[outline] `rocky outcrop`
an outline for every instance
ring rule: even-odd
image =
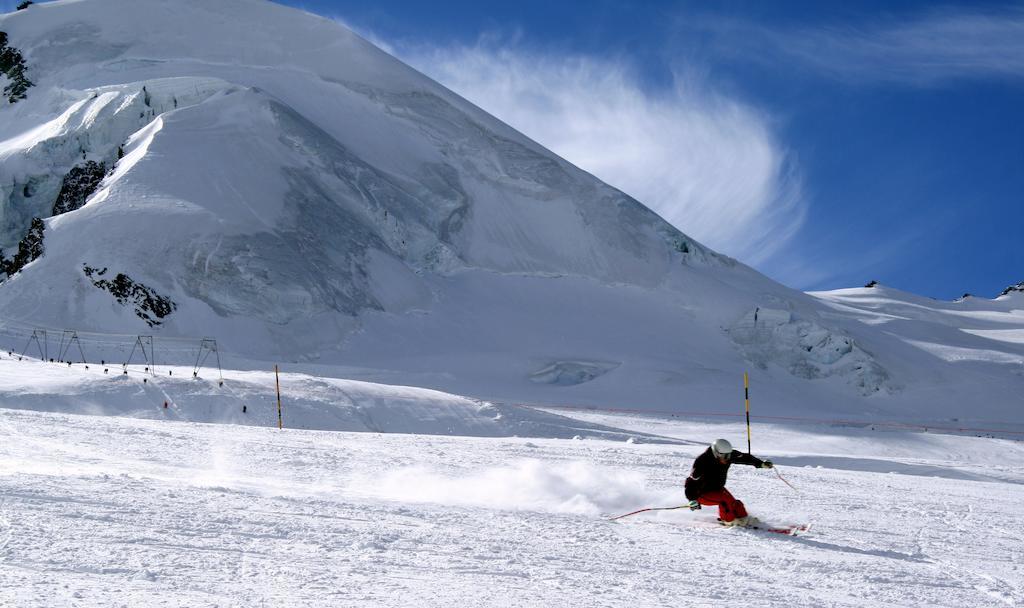
[[[168,298],[159,295],[152,289],[133,280],[123,273],[119,273],[111,280],[100,278],[107,274],[107,268],[98,269],[83,265],[83,270],[94,286],[109,292],[121,304],[127,306],[133,306],[135,314],[145,321],[151,327],[162,325],[161,320],[171,314],[177,307],[175,303]]]
[[[33,218],[29,231],[20,241],[17,252],[12,260],[7,260],[0,251],[0,272],[5,273],[8,277],[18,272],[26,265],[41,256],[44,250],[43,244],[45,224],[41,218]]]
[[[26,92],[33,84],[27,77],[25,73],[27,69],[21,52],[17,49],[8,45],[8,35],[4,32],[0,32],[0,71],[8,81],[3,90],[3,95],[7,98],[9,103],[14,103],[26,97]]]
[[[1016,292],[1024,292],[1024,280],[1015,285],[1013,285],[1007,288],[1002,292],[1001,292],[1000,296],[1004,296]]]
[[[97,190],[106,173],[105,163],[90,160],[80,165],[74,166],[63,178],[61,189],[54,204],[52,212],[54,216],[73,211],[83,206],[88,198]]]

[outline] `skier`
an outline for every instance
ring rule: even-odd
[[[696,458],[690,475],[685,482],[685,496],[690,501],[688,505],[691,510],[701,509],[701,505],[719,506],[719,520],[723,525],[734,526],[746,526],[751,522],[743,503],[735,498],[725,487],[729,466],[734,463],[751,465],[756,467],[769,469],[773,467],[773,463],[733,449],[729,441],[718,438],[709,448]]]

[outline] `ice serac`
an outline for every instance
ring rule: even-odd
[[[804,389],[839,409],[856,411],[863,394],[892,398],[912,373],[894,374],[886,336],[866,330],[828,302],[792,291],[688,238],[637,201],[565,161],[333,21],[262,0],[80,0],[46,3],[0,17],[0,29],[21,55],[32,90],[15,104],[0,104],[0,247],[9,260],[42,217],[40,254],[0,280],[0,311],[10,332],[42,327],[163,336],[216,336],[224,350],[251,359],[343,365],[345,375],[432,387],[502,400],[674,407],[723,403],[747,367],[779,388],[763,400],[783,404]],[[779,311],[769,330],[766,317],[746,328],[758,308]]]
[[[888,373],[847,334],[823,326],[817,320],[804,318],[788,310],[760,307],[746,314],[728,329],[728,333],[745,354],[748,360],[763,368],[770,364],[782,366],[795,376],[810,379],[838,376],[846,379],[864,395],[870,395],[888,387]]]

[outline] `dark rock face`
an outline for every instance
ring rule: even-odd
[[[1017,284],[1011,286],[1007,288],[1002,292],[1001,292],[1000,296],[1007,295],[1013,292],[1024,292],[1024,281],[1022,281]]]
[[[111,293],[120,304],[127,306],[134,306],[134,312],[151,327],[162,325],[161,320],[176,310],[176,304],[168,298],[159,295],[152,289],[140,283],[134,281],[122,273],[118,273],[112,280],[97,278],[106,275],[108,268],[98,269],[83,265],[83,269],[86,275],[95,286]]]
[[[22,55],[18,49],[8,46],[8,35],[4,32],[0,32],[0,73],[4,74],[9,81],[3,90],[3,95],[7,98],[9,103],[14,103],[26,97],[26,92],[33,84],[25,74],[27,68]]]
[[[41,218],[33,218],[29,231],[19,243],[17,252],[12,260],[6,260],[0,251],[0,272],[4,272],[8,276],[15,274],[32,261],[40,257],[44,252],[43,244],[45,224]]]
[[[863,287],[868,288],[873,288],[879,285],[878,281],[874,280],[872,280]]]
[[[62,187],[54,204],[52,212],[54,216],[73,211],[83,206],[88,198],[94,193],[102,181],[106,173],[105,163],[99,163],[90,160],[74,167],[63,178]]]

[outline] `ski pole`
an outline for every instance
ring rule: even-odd
[[[651,508],[645,508],[621,515],[615,517],[609,518],[609,521],[613,521],[633,515],[649,511],[672,510],[680,509],[684,508],[688,508],[689,505],[682,505],[678,506],[671,507]]]
[[[800,492],[791,484],[784,478],[781,475],[778,471],[777,468],[773,467],[773,469],[780,480],[782,480],[787,485],[799,494]]]

